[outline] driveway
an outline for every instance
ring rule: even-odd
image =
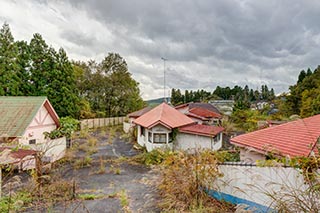
[[[161,212],[157,207],[158,192],[154,184],[157,175],[151,169],[143,165],[136,163],[129,159],[139,153],[127,139],[121,137],[119,132],[116,132],[114,136],[110,136],[109,132],[101,132],[98,131],[90,133],[89,137],[83,138],[75,139],[74,143],[80,146],[88,142],[92,136],[98,140],[96,142],[97,152],[90,154],[92,161],[90,166],[74,169],[74,166],[67,164],[60,168],[59,172],[63,178],[70,180],[75,180],[77,186],[76,194],[92,194],[98,196],[94,200],[78,199],[71,202],[55,205],[52,210],[55,212]],[[88,154],[88,152],[78,150],[75,154],[75,158],[82,158]]]

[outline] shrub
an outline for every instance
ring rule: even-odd
[[[215,180],[222,175],[218,170],[218,163],[219,161],[215,153],[210,151],[204,151],[193,154],[187,154],[183,152],[177,152],[166,157],[161,164],[161,180],[158,187],[159,187],[162,198],[159,206],[165,211],[169,211],[173,210],[179,212],[183,212],[193,210],[199,210],[204,209],[205,212],[220,211],[229,211],[231,208],[217,201],[215,202],[206,194],[205,189],[212,188]],[[219,206],[216,206],[218,202]]]
[[[144,152],[134,157],[134,160],[140,163],[144,164],[148,166],[152,165],[156,165],[160,164],[167,158],[172,155],[176,154],[176,153],[171,151],[168,149],[155,149],[150,152],[147,152],[145,149]]]

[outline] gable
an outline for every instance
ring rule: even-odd
[[[34,124],[38,122],[51,123],[53,119],[57,126],[59,124],[58,117],[46,97],[31,97],[18,96],[14,97],[8,96],[1,96],[0,99],[0,136],[11,137],[21,137],[24,133],[30,124]],[[51,119],[46,117],[47,112],[51,115]],[[38,117],[35,116],[38,115]],[[34,119],[37,118],[37,120]]]
[[[56,125],[55,121],[54,121],[53,117],[49,112],[44,105],[42,105],[38,112],[37,112],[29,126],[30,127],[41,126],[52,125]]]

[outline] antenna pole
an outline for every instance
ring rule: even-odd
[[[164,102],[168,102],[166,100],[165,89],[166,85],[165,72],[165,62],[169,59],[167,59],[163,57],[160,58],[163,60],[163,69],[164,77],[163,81],[164,87],[163,85],[164,98]]]

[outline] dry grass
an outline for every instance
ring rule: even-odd
[[[165,211],[190,212],[228,212],[233,211],[233,207],[220,202],[213,199],[206,194],[204,189],[210,188],[218,177],[222,175],[218,170],[218,159],[213,152],[207,151],[201,152],[192,155],[182,152],[177,152],[167,156],[160,165],[161,178],[158,186],[162,199],[160,202],[160,207]]]

